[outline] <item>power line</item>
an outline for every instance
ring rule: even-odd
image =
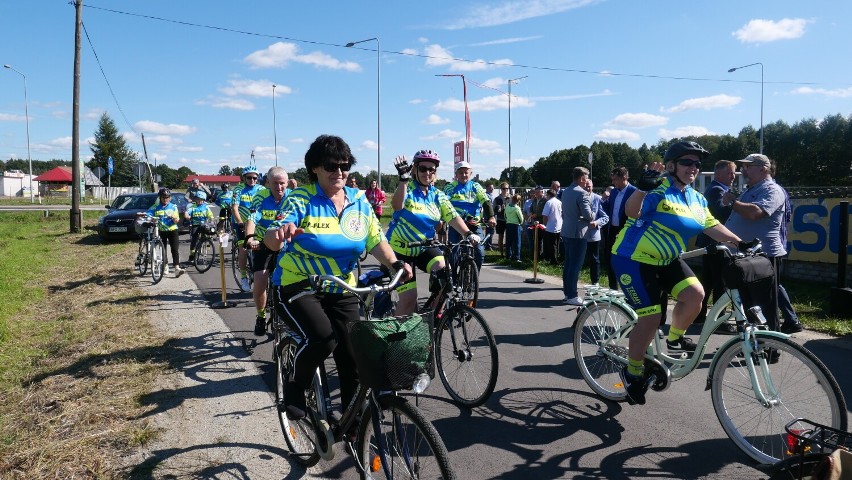
[[[571,73],[589,74],[605,76],[692,81],[727,82],[734,83],[760,83],[760,81],[740,79],[687,77],[601,71],[511,63],[495,62],[483,60],[471,60],[458,57],[440,57],[416,53],[387,50],[382,50],[379,54],[387,54],[437,60],[460,62],[493,66],[518,68],[545,71]],[[117,14],[142,18],[181,25],[252,36],[270,38],[306,44],[334,47],[347,48],[345,44],[307,40],[279,35],[253,32],[225,27],[201,24],[196,23],[116,10],[97,6],[87,6],[86,8],[95,9]],[[765,84],[794,85],[822,85],[815,82],[768,81]],[[362,50],[375,52],[377,49],[362,47],[351,47]]]
[[[116,105],[122,117],[130,129],[134,134],[138,134],[127,118],[114,92],[108,79],[91,40],[85,25],[83,22],[83,30],[86,36],[87,41],[92,51],[105,82]]]

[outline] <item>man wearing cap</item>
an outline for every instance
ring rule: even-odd
[[[768,305],[763,305],[763,311],[770,328],[788,333],[795,333],[803,329],[797,321],[779,326],[777,302],[778,268],[779,259],[787,253],[786,247],[781,238],[781,226],[785,219],[786,193],[771,177],[772,161],[764,154],[752,154],[739,161],[742,166],[741,170],[748,187],[739,197],[730,190],[721,197],[722,207],[731,207],[732,211],[725,225],[733,233],[744,239],[758,238],[762,244],[762,250],[772,261],[775,268],[775,288],[771,293]]]
[[[456,181],[446,184],[444,191],[454,208],[473,234],[484,237],[480,225],[483,220],[493,228],[496,224],[492,204],[485,190],[479,183],[471,181],[472,169],[471,164],[465,160],[454,165]],[[478,269],[481,268],[484,256],[484,244],[479,244],[474,252],[475,261]],[[461,235],[453,229],[448,229],[449,242],[456,243],[461,240]]]

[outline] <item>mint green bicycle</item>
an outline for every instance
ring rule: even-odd
[[[789,339],[789,335],[764,329],[765,320],[759,306],[744,310],[738,289],[727,289],[725,295],[712,306],[701,332],[694,356],[667,354],[662,330],[657,333],[644,358],[650,390],[661,391],[667,389],[673,381],[684,377],[699,367],[711,335],[723,323],[735,321],[738,334],[724,343],[714,354],[707,375],[707,385],[715,412],[725,432],[740,449],[759,463],[772,464],[790,457],[785,426],[792,421],[803,418],[840,430],[847,429],[847,404],[836,380],[822,362],[810,351]],[[608,400],[626,401],[626,393],[618,372],[627,364],[628,338],[639,318],[620,292],[598,287],[586,289],[585,304],[579,311],[574,324],[574,353],[581,375],[595,393]],[[704,255],[709,250],[704,248],[680,254],[683,259]],[[755,253],[731,253],[724,247],[715,247],[732,258],[742,258]]]

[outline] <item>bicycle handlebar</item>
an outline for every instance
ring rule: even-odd
[[[729,258],[730,258],[736,255],[745,255],[752,256],[761,252],[762,248],[762,243],[757,239],[755,239],[751,242],[752,246],[743,251],[737,251],[737,253],[732,253],[730,248],[728,246],[720,244],[711,245],[697,249],[681,253],[680,258],[685,259],[692,258],[701,256],[715,252],[722,252]]]
[[[405,246],[408,248],[427,247],[425,248],[436,247],[440,248],[446,246],[453,247],[463,245],[465,244],[472,245],[468,238],[463,238],[457,243],[446,242],[441,242],[433,238],[414,242],[408,242]],[[487,235],[480,238],[480,244],[483,244],[492,235]]]
[[[360,296],[368,294],[372,292],[376,293],[392,291],[397,287],[405,271],[400,269],[386,286],[371,285],[367,287],[352,287],[343,280],[333,275],[311,275],[307,278],[310,288],[291,297],[287,302],[290,303],[304,296],[314,294],[322,291],[324,284],[331,283],[349,292]]]

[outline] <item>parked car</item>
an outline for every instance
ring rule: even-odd
[[[105,240],[135,239],[139,237],[133,226],[137,213],[147,211],[158,199],[156,193],[147,193],[143,194],[124,194],[117,197],[112,204],[105,207],[110,212],[98,220],[98,232],[100,237]],[[177,205],[181,219],[179,226],[180,233],[189,233],[189,221],[184,219],[184,213],[187,209],[188,201],[181,195],[173,195],[170,202]]]

